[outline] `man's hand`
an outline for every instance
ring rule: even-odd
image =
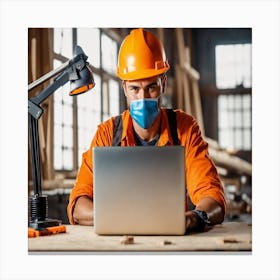
[[[224,219],[224,214],[220,205],[213,199],[209,197],[205,197],[196,205],[196,209],[199,210],[204,211],[206,212],[211,223],[211,225],[222,223]],[[191,211],[187,211],[186,214],[186,232],[190,232],[200,230],[201,232],[201,222],[198,217],[197,214]]]
[[[197,215],[193,212],[191,211],[187,211],[185,215],[186,215],[186,232],[190,232],[197,231],[199,228],[200,224],[198,219],[199,219]]]
[[[82,196],[77,199],[73,212],[73,217],[75,224],[91,226],[93,225],[93,203],[91,199],[89,197],[85,196]]]

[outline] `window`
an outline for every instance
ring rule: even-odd
[[[220,147],[239,150],[251,150],[251,127],[252,129],[251,118],[252,107],[251,104],[251,44],[235,44],[233,45],[217,45],[215,50],[216,68],[216,86],[219,91],[218,100],[218,136]]]
[[[54,96],[54,168],[58,171],[68,171],[77,170],[81,163],[82,153],[87,150],[96,131],[98,124],[113,115],[117,115],[120,113],[119,94],[119,83],[115,73],[115,68],[117,64],[117,49],[118,45],[116,41],[107,35],[100,28],[55,28],[53,31],[53,44],[54,58],[53,65],[55,69],[60,65],[73,57],[73,52],[74,46],[79,45],[88,57],[88,61],[93,72],[96,87],[84,94],[73,97],[69,96],[70,82],[58,89]]]
[[[117,45],[115,41],[105,34],[102,34],[101,39],[103,53],[102,56],[102,65],[104,69],[105,70],[110,73],[114,73],[115,72],[115,68],[117,64]]]

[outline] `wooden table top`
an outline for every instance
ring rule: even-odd
[[[67,232],[48,236],[43,236],[32,238],[28,238],[28,248],[29,252],[101,252],[139,251],[145,251],[149,252],[156,251],[252,251],[252,225],[245,223],[226,222],[220,225],[217,225],[202,233],[194,233],[182,236],[133,236],[134,240],[133,244],[122,244],[122,240],[123,236],[114,236],[98,235],[94,233],[94,227],[74,225],[66,225]]]

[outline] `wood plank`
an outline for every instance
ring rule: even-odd
[[[217,166],[223,167],[227,169],[235,172],[239,174],[245,174],[251,176],[252,174],[252,164],[236,156],[233,156],[224,150],[216,150],[218,149],[211,147],[213,146],[209,146],[209,154],[214,161]]]
[[[244,223],[225,223],[220,225],[217,225],[205,232],[201,233],[197,233],[181,236],[134,236],[134,243],[126,245],[121,244],[122,236],[107,236],[94,234],[94,227],[74,225],[67,225],[67,232],[50,236],[45,236],[28,239],[28,246],[29,252],[56,251],[82,251],[86,252],[91,251],[117,251],[144,251],[148,252],[155,251],[252,251],[252,229],[251,225]],[[167,241],[171,244],[163,245],[164,241]]]

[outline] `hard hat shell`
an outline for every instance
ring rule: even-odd
[[[117,75],[120,79],[125,80],[135,80],[157,76],[166,72],[170,68],[168,62],[166,58],[165,51],[162,44],[152,33],[141,28],[132,30],[122,43],[119,51],[117,71]]]

